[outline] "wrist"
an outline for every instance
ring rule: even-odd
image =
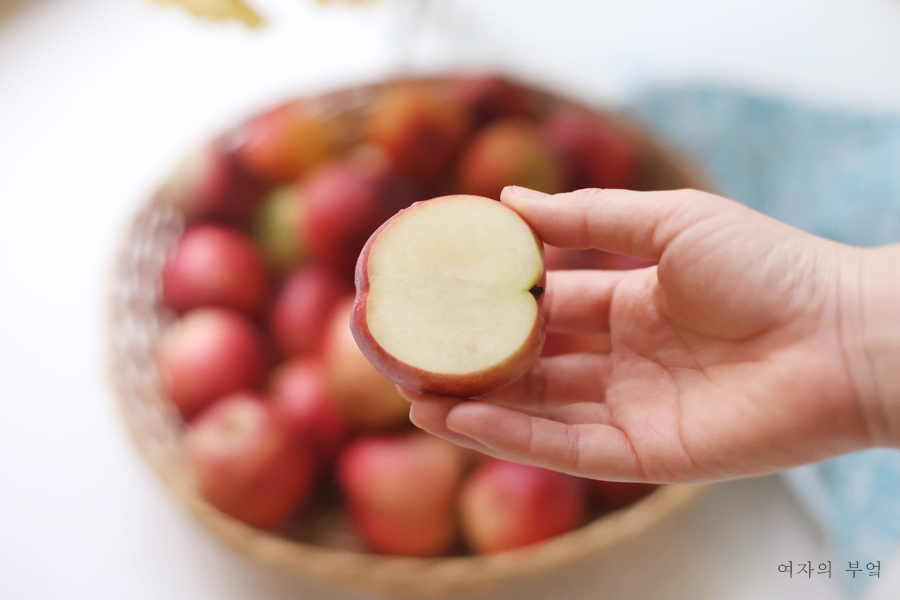
[[[846,267],[843,272],[842,293],[842,335],[850,374],[856,388],[859,404],[872,446],[900,446],[900,244],[868,249],[854,248],[850,250]]]

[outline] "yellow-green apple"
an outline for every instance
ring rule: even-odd
[[[185,314],[181,320],[163,334],[155,355],[162,393],[171,400],[185,419],[190,419],[221,397],[237,390],[258,388],[264,380],[268,364],[265,342],[256,328],[238,312],[216,308],[200,308]]]
[[[463,397],[483,394],[512,382],[531,366],[540,353],[545,333],[541,308],[544,283],[543,245],[531,227],[515,212],[499,202],[482,197],[457,195],[417,203],[393,217],[373,234],[359,258],[356,276],[357,294],[352,317],[352,332],[362,352],[380,372],[401,386],[415,391]]]
[[[542,127],[547,144],[551,147],[565,167],[566,177],[565,186],[567,190],[586,188],[631,188],[637,183],[639,168],[638,144],[634,135],[612,117],[579,110],[566,110],[550,116]]]
[[[352,519],[372,549],[383,553],[428,556],[444,553],[457,537],[456,501],[467,460],[465,453],[457,446],[425,433],[417,432],[398,436],[360,438],[347,447],[338,464],[338,480]]]
[[[645,497],[659,487],[657,484],[626,482],[619,482],[595,480],[587,480],[588,489],[593,497],[607,510],[617,510],[635,502]]]
[[[502,76],[487,74],[476,74],[456,77],[451,82],[451,90],[468,109],[473,126],[479,128],[498,119],[514,117],[530,118],[534,116],[534,110],[529,101],[526,90]]]
[[[369,159],[370,155],[359,154],[351,158],[334,161],[310,174],[302,189],[304,200],[304,216],[302,220],[302,237],[306,242],[312,257],[318,262],[351,275],[360,251],[371,233],[388,218],[417,199],[414,186],[391,171],[385,162]]]
[[[350,330],[350,317],[353,301],[350,296],[336,308],[326,332],[323,352],[328,390],[346,418],[354,425],[366,428],[389,428],[408,422],[409,403],[400,395],[394,383],[376,370],[359,349]]]
[[[265,184],[246,169],[235,156],[230,137],[224,137],[199,150],[186,160],[162,189],[162,197],[183,213],[189,222],[201,220],[215,220],[238,226],[246,225],[255,207],[265,190]]]
[[[456,97],[435,85],[410,83],[393,86],[384,91],[375,101],[366,122],[366,141],[382,148],[387,152],[396,168],[401,172],[414,178],[427,180],[436,178],[448,168],[468,133],[470,125],[466,108]]]
[[[287,430],[300,439],[305,440],[321,462],[328,463],[332,461],[347,441],[350,434],[350,426],[329,394],[326,384],[323,363],[318,358],[294,358],[276,369],[269,381],[269,394],[276,417],[282,422]]]
[[[205,306],[229,308],[249,313],[256,313],[266,301],[269,287],[267,273],[260,254],[250,238],[235,230],[218,225],[208,224],[189,228],[178,241],[167,258],[162,274],[163,290],[163,302],[178,313]]]
[[[458,177],[461,192],[498,199],[503,188],[510,185],[518,185],[551,194],[563,191],[563,171],[557,159],[545,143],[537,125],[522,119],[507,119],[498,121],[481,131],[467,146],[460,160]]]
[[[298,268],[290,274],[277,293],[270,310],[270,329],[282,354],[287,357],[298,356],[314,353],[320,350],[331,314],[341,299],[350,292],[350,286],[332,270],[318,265]]]
[[[238,155],[247,168],[269,183],[285,183],[295,181],[317,165],[326,161],[338,153],[344,144],[345,134],[343,122],[306,101],[294,101],[276,107],[247,122],[241,130],[244,138],[238,150]]]
[[[462,526],[467,542],[475,553],[492,553],[519,548],[547,540],[577,528],[585,522],[586,494],[583,480],[564,474],[536,467],[492,459],[481,464],[463,486],[460,499]]]
[[[253,236],[268,267],[275,272],[285,272],[297,266],[306,259],[308,252],[303,234],[303,224],[305,201],[296,186],[279,186],[266,195],[256,210],[253,219]]]
[[[185,451],[198,485],[200,493],[208,502],[223,512],[255,527],[274,528],[286,522],[310,495],[315,475],[315,462],[309,449],[284,430],[260,395],[253,392],[236,392],[215,403],[188,426],[183,438]]]

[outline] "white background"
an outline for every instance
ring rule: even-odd
[[[446,1],[433,9],[436,16],[420,35],[404,41],[391,5],[368,8],[320,7],[309,0],[258,1],[271,23],[263,32],[198,23],[171,7],[160,7],[141,0],[0,0],[0,596],[3,600],[75,598],[173,600],[343,597],[329,587],[302,588],[235,557],[191,520],[140,461],[120,425],[103,374],[103,334],[106,279],[116,241],[130,215],[181,155],[228,123],[280,97],[383,76],[407,68],[444,68],[462,64],[500,67],[591,101],[623,102],[640,87],[657,83],[708,80],[787,96],[817,105],[900,112],[900,2],[893,0],[662,0]],[[776,571],[779,562],[832,559],[818,531],[775,477],[719,485],[682,515],[612,553],[537,582],[518,583],[495,592],[498,598],[664,597],[674,599],[840,598],[842,577],[788,580]],[[886,565],[871,598],[897,598],[900,564]]]

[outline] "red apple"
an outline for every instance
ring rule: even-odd
[[[349,503],[383,515],[408,516],[426,516],[449,510],[459,486],[467,458],[461,448],[427,433],[415,432],[396,436],[363,437],[353,442],[342,454],[338,467],[338,477],[341,488]]]
[[[270,328],[282,354],[288,357],[310,354],[319,351],[331,315],[338,303],[350,290],[348,285],[332,271],[320,266],[309,266],[295,270],[282,285],[272,305],[270,316]]]
[[[349,438],[350,426],[330,396],[325,382],[324,367],[320,360],[311,358],[296,358],[277,368],[270,379],[269,390],[275,414],[289,432],[307,442],[309,446],[322,461],[327,463],[334,459]]]
[[[308,252],[303,234],[303,225],[305,204],[303,197],[295,186],[281,186],[271,191],[262,201],[254,214],[253,225],[253,235],[267,265],[276,272],[285,272],[297,266],[307,258]]]
[[[636,185],[639,173],[638,143],[633,135],[613,117],[589,112],[572,110],[558,113],[550,117],[543,126],[544,137],[566,169],[566,188],[570,190],[585,188],[629,188]]]
[[[156,362],[159,374],[162,393],[173,402],[185,419],[191,418],[222,396],[239,390],[258,388],[263,381],[267,369],[266,350],[263,339],[252,324],[236,312],[214,308],[202,308],[189,312],[162,336],[156,352]]]
[[[291,517],[310,494],[314,478],[314,462],[308,448],[292,439],[279,425],[269,408],[258,394],[250,392],[238,392],[224,398],[202,414],[188,426],[184,436],[184,447],[202,496],[211,504],[226,514],[256,527],[269,528],[280,526]]]
[[[351,521],[370,550],[375,553],[399,556],[432,557],[445,555],[459,537],[459,523],[449,511],[425,518],[394,516],[384,516],[358,507],[350,511]]]
[[[575,529],[584,523],[586,502],[584,482],[574,477],[540,468],[497,460],[483,462],[464,485],[461,494],[461,515],[464,533],[470,546],[476,553],[492,553],[519,548],[540,542]]]
[[[617,482],[594,480],[587,480],[591,495],[598,499],[607,510],[616,510],[624,507],[645,497],[660,486],[656,484],[625,482]]]
[[[502,76],[483,74],[457,77],[451,83],[453,93],[457,96],[468,109],[474,126],[478,128],[498,119],[513,117],[530,118],[534,116],[534,111],[529,102],[526,90]]]
[[[242,131],[245,138],[238,151],[240,157],[249,170],[270,183],[285,183],[295,181],[317,165],[326,161],[338,153],[344,142],[344,127],[341,122],[308,101],[293,101],[279,106],[247,122]]]
[[[501,203],[485,198],[459,195],[443,197],[416,204],[387,221],[370,239],[357,262],[357,295],[352,318],[352,332],[363,353],[381,373],[403,387],[420,392],[466,397],[479,395],[506,385],[523,374],[538,357],[544,337],[544,322],[541,307],[544,282],[543,245],[532,229],[518,214]]]
[[[361,438],[350,445],[341,457],[338,467],[338,482],[349,506],[352,519],[371,549],[384,553],[423,556],[432,556],[444,553],[459,535],[455,514],[457,494],[467,459],[466,455],[459,447],[425,433],[417,432],[400,436]]]
[[[234,230],[216,225],[201,225],[188,230],[176,244],[163,269],[163,302],[178,313],[205,306],[214,306],[254,313],[260,309],[267,297],[268,291],[268,278],[261,258],[255,246],[248,237]]]
[[[369,428],[386,428],[408,422],[409,403],[401,396],[392,382],[377,371],[362,353],[356,343],[350,330],[350,315],[353,300],[347,299],[335,310],[325,336],[324,357],[328,390],[346,418],[354,425]]]
[[[316,261],[350,274],[365,243],[374,230],[393,214],[412,203],[416,198],[416,192],[410,184],[389,171],[384,163],[365,159],[353,158],[333,162],[312,173],[306,181],[303,189],[305,208],[302,237],[306,240],[310,252]]]
[[[509,185],[517,185],[552,194],[563,190],[563,172],[555,156],[546,145],[537,126],[525,120],[509,119],[496,122],[483,130],[471,141],[461,157],[459,169],[460,188],[464,193],[498,199],[503,188]]]
[[[188,221],[212,219],[239,226],[245,225],[265,190],[265,184],[245,169],[232,152],[230,138],[222,138],[193,154],[164,186],[162,196],[183,212]]]
[[[554,356],[564,354],[591,352],[607,352],[611,349],[609,333],[568,333],[548,332],[542,349],[541,356]]]
[[[424,84],[404,84],[390,87],[375,101],[366,123],[366,137],[367,141],[386,150],[397,170],[411,177],[427,180],[436,178],[447,169],[468,133],[470,125],[466,109],[458,99],[435,86]]]

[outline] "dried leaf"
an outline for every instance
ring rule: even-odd
[[[197,17],[218,21],[231,20],[238,20],[251,27],[261,26],[262,20],[258,13],[240,0],[156,0],[157,2],[178,4]]]

